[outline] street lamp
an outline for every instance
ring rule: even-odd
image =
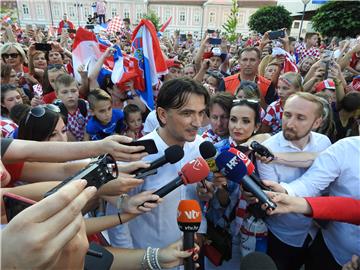
[[[298,40],[300,40],[300,38],[302,30],[303,22],[306,9],[307,4],[311,1],[309,0],[302,0],[302,1],[304,5],[304,7],[301,21],[299,33]]]

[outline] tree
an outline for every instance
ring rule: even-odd
[[[344,37],[349,36],[353,37],[360,33],[360,22],[359,18],[360,10],[360,3],[357,1],[330,1],[320,7],[317,11],[316,15],[312,17],[312,24],[314,29],[320,33],[325,36],[336,36],[344,38]]]
[[[225,34],[229,42],[235,42],[238,38],[239,34],[237,33],[236,32],[237,25],[238,23],[238,19],[237,15],[239,11],[237,0],[232,0],[232,5],[231,12],[227,20],[222,26],[222,27],[225,31]]]
[[[269,30],[275,31],[284,28],[290,30],[292,23],[292,19],[290,15],[291,13],[282,6],[266,6],[268,7],[263,7],[259,9],[253,14],[251,16],[248,24],[251,30],[253,30],[262,34]]]
[[[155,11],[150,9],[148,13],[144,13],[143,16],[143,18],[151,21],[154,25],[157,31],[159,31],[160,27],[161,27],[160,23],[160,19],[155,12]]]

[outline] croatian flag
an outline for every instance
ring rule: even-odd
[[[114,59],[114,65],[111,77],[112,82],[115,84],[119,82],[123,76],[125,70],[124,69],[124,61],[122,53],[120,48],[117,44],[113,47],[115,50],[113,55]]]
[[[155,27],[150,20],[142,19],[134,31],[132,37],[132,47],[134,55],[138,62],[138,66],[142,73],[142,74],[139,78],[139,95],[150,110],[154,110],[153,85],[157,85],[159,76],[164,75],[168,72],[165,60],[161,50]]]
[[[272,56],[274,57],[279,56],[285,56],[284,65],[283,70],[284,68],[284,73],[289,72],[299,72],[299,70],[296,64],[291,60],[292,58],[290,54],[286,51],[279,47],[274,47],[272,52]]]
[[[4,16],[2,20],[4,24],[5,23],[12,24],[12,20],[10,16],[6,15],[7,16]]]
[[[162,25],[158,33],[158,36],[162,36],[165,31],[165,30],[170,23],[172,19],[172,16],[170,16],[168,20]]]
[[[72,54],[74,74],[77,81],[80,82],[81,80],[80,74],[77,72],[79,66],[82,65],[88,66],[93,60],[97,60],[102,54],[99,48],[98,40],[96,38],[95,34],[81,27],[79,27],[76,34],[72,48]]]

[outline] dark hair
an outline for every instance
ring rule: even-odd
[[[123,21],[126,22],[130,24],[130,18],[124,18]]]
[[[360,109],[360,92],[348,92],[341,101],[340,104],[340,108],[348,112],[352,112],[357,110]]]
[[[18,89],[15,85],[11,84],[2,84],[0,90],[1,88],[1,104],[5,102],[4,101],[6,93],[10,92],[11,91],[17,91],[20,95],[20,93]],[[1,115],[5,115],[9,114],[9,112],[6,108],[1,105]]]
[[[61,56],[61,57],[63,61],[65,57],[64,53],[56,51],[50,50],[51,51],[46,51],[45,54],[45,58],[47,61],[48,63],[49,61],[49,56],[50,52],[58,52]]]
[[[9,115],[10,119],[14,121],[18,126],[20,122],[26,115],[27,115],[31,108],[31,106],[27,104],[15,104],[10,111]]]
[[[13,69],[11,65],[10,64],[6,64],[5,63],[1,64],[1,79],[5,79],[5,78],[9,79],[11,74],[12,69]]]
[[[246,47],[242,49],[241,49],[238,54],[239,58],[239,60],[241,59],[241,55],[245,52],[252,52],[252,51],[256,52],[258,59],[261,59],[261,53],[259,49],[255,47]]]
[[[242,90],[244,91],[245,95],[250,95],[255,97],[258,99],[260,99],[260,91],[258,87],[257,83],[247,80],[242,80],[240,83],[240,84],[235,93],[235,97],[237,97],[238,93]],[[246,97],[244,98],[248,98],[250,97]]]
[[[157,103],[156,107],[160,107],[166,110],[171,109],[178,109],[185,105],[189,98],[190,94],[194,94],[204,96],[205,100],[205,105],[208,105],[210,98],[209,94],[205,87],[198,82],[192,79],[186,78],[176,78],[165,82],[161,87],[157,99]],[[161,127],[164,126],[157,115],[157,118]]]
[[[130,113],[133,113],[140,112],[141,115],[141,109],[135,104],[128,104],[128,106],[127,104],[123,110],[124,114],[124,120],[127,121]]]
[[[228,114],[230,114],[230,110],[231,110],[234,97],[233,95],[227,92],[217,92],[219,93],[215,93],[215,95],[211,96],[208,107],[207,111],[207,115],[210,116],[210,109],[211,109],[213,105],[217,104]]]
[[[315,32],[307,32],[305,35],[305,42],[313,36],[316,35],[319,37],[319,34]]]
[[[235,99],[233,102],[232,108],[234,108],[236,106],[247,106],[252,109],[255,113],[255,125],[261,123],[261,110],[260,101],[248,99]]]
[[[292,37],[289,37],[289,43],[296,41],[296,38]]]
[[[97,102],[100,101],[108,101],[112,102],[112,98],[111,97],[107,92],[102,89],[97,89],[91,90],[90,93],[89,92],[87,99],[88,100],[90,109],[94,110],[95,107]]]
[[[61,115],[59,112],[55,112],[45,107],[45,113],[42,117],[37,117],[28,114],[32,111],[30,109],[28,113],[21,119],[19,123],[18,135],[18,139],[30,140],[41,141],[47,141],[54,130]]]

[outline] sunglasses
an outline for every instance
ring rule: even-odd
[[[19,53],[11,53],[9,54],[6,53],[2,54],[2,57],[5,59],[11,58],[10,57],[14,59],[18,57],[19,55]]]
[[[233,105],[243,104],[244,103],[259,104],[259,100],[251,99],[234,99],[233,101]]]
[[[57,106],[52,104],[48,104],[46,105],[42,105],[34,107],[30,110],[25,121],[24,127],[25,125],[25,128],[30,118],[30,116],[33,116],[37,118],[40,118],[44,116],[46,112],[46,108],[47,109],[54,112],[60,113],[60,108]]]

